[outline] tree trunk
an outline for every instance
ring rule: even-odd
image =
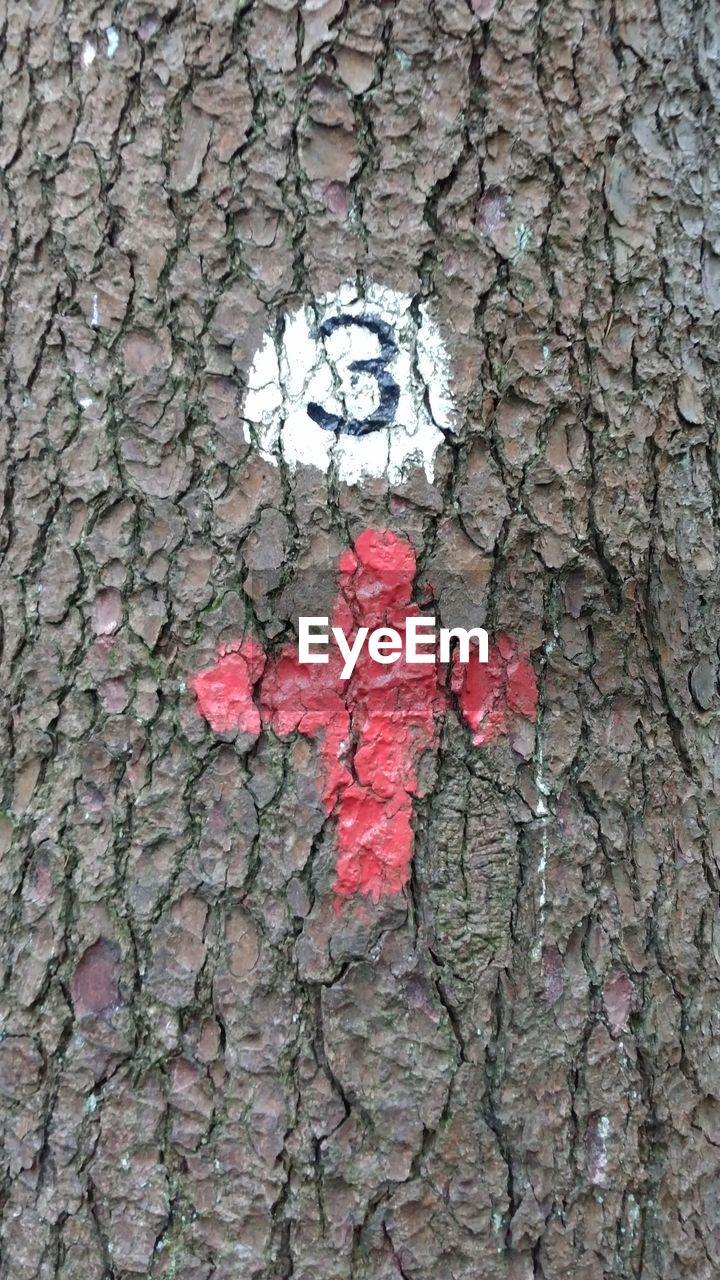
[[[3,1036],[0,1046],[3,1280],[397,1280],[710,1280],[720,1274],[720,1026],[718,881],[718,461],[717,406],[719,18],[711,0],[221,0],[16,3],[4,5],[0,210],[4,356],[1,630]],[[411,544],[444,620],[482,625],[531,659],[539,693],[535,715],[479,742],[454,701],[418,767],[412,876],[397,893],[337,896],[338,815],[322,802],[322,734],[214,729],[200,714],[190,683],[222,646],[254,635],[271,661],[298,621],[334,594],[337,559],[367,529],[390,530]],[[262,341],[347,282],[391,290],[431,316],[448,354],[454,417],[431,471],[356,478],[263,454],[244,410],[249,374]]]

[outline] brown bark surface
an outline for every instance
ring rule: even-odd
[[[0,224],[4,383],[0,499],[0,850],[3,980],[0,1087],[3,1280],[532,1280],[710,1280],[720,1274],[720,916],[718,912],[718,559],[717,310],[720,304],[718,171],[719,15],[711,0],[169,0],[5,2],[3,8]],[[215,735],[199,717],[184,681],[253,621],[268,645],[297,614],[292,571],[333,561],[361,529],[376,524],[409,536],[448,596],[532,651],[541,693],[536,738],[523,758],[507,739],[477,750],[458,719],[448,719],[427,798],[417,802],[412,889],[361,914],[333,911],[334,830],[319,801],[316,744]],[[287,312],[358,274],[431,302],[450,354],[461,431],[430,485],[417,471],[402,485],[331,486],[311,467],[289,476],[258,460],[241,433],[244,378],[263,331]]]

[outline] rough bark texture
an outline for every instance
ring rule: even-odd
[[[0,717],[3,1027],[0,1055],[3,1280],[128,1280],[133,1276],[241,1280],[661,1280],[720,1275],[720,917],[718,913],[718,461],[715,320],[720,301],[717,102],[720,91],[720,25],[713,0],[213,0],[13,3],[4,4],[0,213],[4,377]],[[429,797],[417,804],[412,892],[363,912],[333,911],[334,836],[317,794],[317,743],[214,734],[198,715],[185,683],[223,642],[259,625],[267,644],[296,613],[292,570],[332,562],[359,530],[375,524],[411,536],[427,572],[492,631],[507,630],[533,652],[541,693],[536,738],[524,760],[507,739],[476,750],[460,720],[448,719]],[[358,274],[430,301],[450,351],[461,430],[432,487],[417,473],[401,486],[332,487],[311,468],[285,476],[247,450],[240,424],[245,373],[263,331],[287,311]]]

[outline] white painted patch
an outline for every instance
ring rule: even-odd
[[[99,327],[98,295],[94,292],[92,305],[91,326],[95,328]]]
[[[95,45],[92,41],[86,40],[83,45],[81,53],[81,57],[82,65],[86,68],[90,66],[95,60],[97,53]]]
[[[421,466],[432,481],[435,455],[446,431],[454,430],[454,412],[449,383],[449,361],[440,335],[423,304],[415,314],[410,297],[379,285],[366,285],[362,293],[351,283],[286,317],[281,337],[266,333],[249,372],[243,424],[246,440],[256,443],[263,458],[277,465],[282,459],[293,472],[298,464],[311,465],[325,472],[334,464],[340,480],[351,485],[369,476],[385,476],[392,483],[399,483],[412,464]],[[360,436],[323,428],[311,415],[308,407],[314,405],[345,423],[364,421],[381,411],[381,390],[376,371],[349,367],[355,362],[379,359],[383,344],[377,332],[363,324],[363,320],[387,325],[393,345],[387,348],[383,369],[397,389],[396,403],[386,412],[387,422]],[[343,316],[345,320],[321,336],[320,327]]]
[[[107,56],[109,59],[113,58],[118,48],[119,42],[118,32],[113,25],[106,27],[105,32],[107,43]]]

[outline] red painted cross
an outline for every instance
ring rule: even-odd
[[[408,881],[413,848],[412,797],[420,794],[416,767],[424,751],[438,747],[439,725],[451,703],[443,666],[408,663],[403,653],[392,665],[377,665],[365,646],[349,679],[340,678],[344,659],[331,646],[328,665],[300,664],[296,649],[288,645],[270,662],[254,639],[218,649],[216,665],[189,680],[200,711],[217,733],[236,729],[258,734],[263,723],[284,738],[296,731],[319,740],[325,812],[336,814],[338,855],[335,891],[339,900],[361,893],[374,899],[399,892]],[[341,557],[331,625],[340,627],[351,644],[359,627],[392,627],[403,635],[407,618],[421,613],[411,599],[417,560],[409,543],[388,531],[366,530]],[[508,731],[516,719],[536,720],[537,684],[529,659],[505,636],[499,636],[486,664],[452,662],[449,686],[478,746]]]

